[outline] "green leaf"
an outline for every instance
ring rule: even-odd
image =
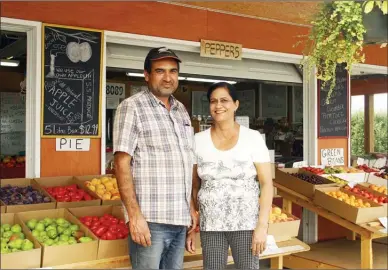
[[[371,12],[373,10],[374,6],[374,1],[368,1],[365,6],[364,12],[366,13],[366,14]]]

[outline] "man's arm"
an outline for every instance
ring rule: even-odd
[[[114,158],[115,169],[115,173],[120,194],[123,203],[128,214],[129,220],[129,228],[131,235],[133,241],[144,246],[151,246],[151,237],[147,222],[141,212],[141,210],[137,201],[136,196],[132,175],[130,168],[131,157],[129,154],[122,152],[116,152]]]

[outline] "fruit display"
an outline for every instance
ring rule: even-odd
[[[356,168],[361,170],[367,173],[378,172],[380,172],[376,169],[374,169],[369,167],[365,164],[361,165],[358,165]]]
[[[346,203],[352,206],[359,208],[367,208],[371,207],[370,203],[368,202],[366,202],[361,199],[357,198],[353,195],[350,195],[342,191],[338,190],[337,191],[333,191],[325,192],[326,194],[330,196]]]
[[[384,171],[386,172],[376,173],[375,172],[375,176],[380,177],[384,179],[388,180],[388,172]]]
[[[282,212],[281,208],[280,208],[276,206],[272,206],[271,213],[270,212],[269,222],[270,224],[275,223],[289,221],[291,221],[296,220],[292,217],[290,217],[286,214]]]
[[[321,175],[325,173],[323,169],[322,168],[308,167],[302,167],[303,170],[308,171],[314,174]]]
[[[330,175],[326,177],[328,179],[340,185],[347,185],[348,183],[348,181],[344,180],[332,175]]]
[[[124,220],[115,217],[109,214],[105,214],[101,217],[95,216],[88,216],[80,217],[79,220],[86,226],[99,238],[103,240],[109,240],[124,239],[128,237],[129,231],[126,225]]]
[[[313,175],[309,175],[298,173],[291,173],[291,175],[300,179],[304,181],[315,185],[326,184],[326,183],[323,179],[316,177],[318,176]]]
[[[356,194],[358,194],[368,199],[372,200],[376,203],[381,204],[388,203],[388,196],[376,195],[368,191],[363,189],[358,186],[352,188],[348,186],[347,186],[344,188]]]
[[[82,189],[78,188],[76,184],[71,184],[73,185],[62,186],[48,187],[44,187],[45,190],[55,199],[59,202],[71,202],[86,201],[93,200],[92,196]]]
[[[51,202],[51,199],[32,187],[33,186],[20,187],[8,185],[0,188],[0,199],[4,204],[9,205],[20,205],[31,204],[46,203]]]
[[[3,254],[12,253],[14,252],[25,251],[33,249],[34,247],[33,243],[30,240],[26,239],[24,234],[22,231],[22,227],[18,224],[11,225],[9,224],[2,224],[0,228],[1,246],[0,253]]]
[[[344,167],[341,166],[337,167],[325,167],[324,169],[324,173],[327,174],[331,174],[348,173],[357,173],[362,172],[362,170],[352,167]]]
[[[21,167],[25,167],[25,156],[5,156],[1,158],[0,167],[9,168]]]
[[[94,178],[90,181],[85,181],[84,183],[86,187],[97,194],[97,196],[103,200],[121,200],[121,198],[118,189],[117,182],[116,178],[112,177],[108,177],[104,176],[105,177],[98,178]]]
[[[93,239],[89,237],[85,237],[85,232],[81,231],[78,225],[70,223],[69,221],[63,218],[49,218],[47,217],[41,220],[33,219],[28,220],[26,224],[28,228],[32,231],[32,235],[42,244],[46,246],[68,245],[93,241]]]
[[[367,187],[377,192],[382,193],[386,195],[388,195],[388,191],[386,186],[381,186],[373,184],[366,184],[368,185]]]

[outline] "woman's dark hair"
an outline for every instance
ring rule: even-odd
[[[233,85],[226,82],[219,82],[212,84],[209,88],[207,94],[207,98],[210,103],[210,98],[213,91],[219,88],[224,88],[228,90],[229,94],[232,98],[235,103],[238,99],[238,96],[236,88]]]

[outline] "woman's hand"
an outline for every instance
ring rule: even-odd
[[[254,230],[252,238],[252,253],[254,256],[258,256],[264,251],[266,247],[267,233],[267,227],[261,227],[259,226]]]
[[[193,232],[187,234],[186,241],[186,249],[189,253],[194,254],[195,252],[195,243],[196,233],[195,231],[191,231]]]

